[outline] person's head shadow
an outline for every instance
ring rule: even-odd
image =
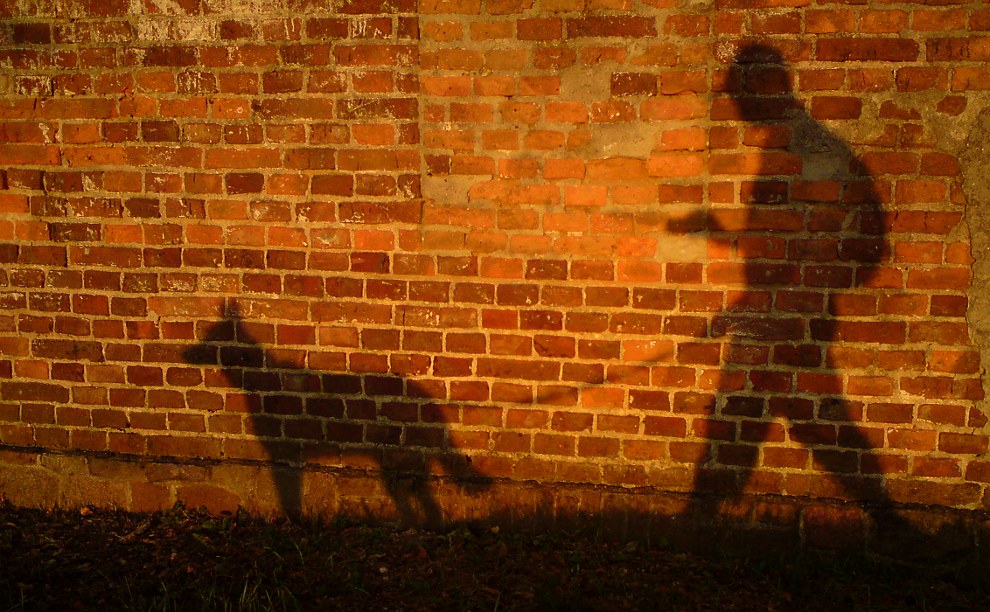
[[[305,500],[307,466],[311,455],[324,457],[329,453],[340,457],[339,465],[367,466],[366,477],[378,476],[394,506],[396,518],[403,524],[443,527],[446,521],[441,507],[434,494],[431,479],[438,472],[472,494],[486,490],[492,481],[473,467],[470,456],[459,452],[428,388],[410,379],[390,374],[364,374],[313,370],[296,351],[281,357],[271,338],[259,339],[258,327],[243,319],[235,305],[229,308],[224,318],[210,326],[199,342],[182,352],[186,363],[213,371],[212,384],[227,389],[225,410],[245,415],[243,429],[226,438],[241,457],[263,462],[269,467],[282,513],[292,518],[320,512]]]

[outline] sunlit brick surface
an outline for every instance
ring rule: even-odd
[[[725,501],[758,494],[983,508],[990,467],[981,375],[983,225],[985,140],[990,86],[990,8],[966,2],[851,5],[821,1],[440,0],[436,1],[3,0],[0,57],[0,432],[7,483],[51,453],[114,453],[129,460],[287,465],[276,495],[283,510],[313,509],[311,470],[384,471],[385,484],[366,494],[399,512],[439,513],[443,493],[403,496],[388,482],[395,473],[481,482],[644,487]],[[128,481],[112,504],[144,508],[171,504],[191,485],[174,475]]]

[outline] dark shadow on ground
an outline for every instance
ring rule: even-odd
[[[271,523],[240,513],[218,518],[183,507],[148,515],[96,511],[81,517],[78,511],[45,512],[0,506],[0,557],[6,561],[0,580],[0,598],[10,611],[82,609],[243,609],[360,610],[374,609],[463,610],[837,610],[985,610],[990,608],[990,589],[985,580],[985,568],[966,566],[951,570],[886,563],[854,554],[766,554],[761,558],[723,555],[704,558],[620,542],[604,542],[589,531],[523,533],[515,530],[476,529],[460,524],[444,535],[413,529],[373,527],[344,520]]]

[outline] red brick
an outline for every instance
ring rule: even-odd
[[[919,55],[919,44],[913,40],[888,38],[858,38],[854,39],[846,38],[821,38],[817,44],[817,59],[823,61],[916,61]]]
[[[859,118],[862,110],[862,101],[859,97],[820,96],[812,97],[811,111],[812,116],[817,119],[854,119]]]
[[[958,434],[945,432],[938,435],[938,447],[941,451],[954,454],[972,454],[976,455],[986,453],[988,445],[987,436],[970,434]]]
[[[747,489],[774,494],[852,496],[860,480],[887,474],[891,499],[919,504],[942,500],[975,507],[987,469],[971,457],[986,452],[982,428],[980,366],[966,324],[974,254],[964,231],[960,160],[938,148],[928,119],[963,115],[971,91],[988,88],[988,38],[958,34],[990,30],[990,12],[959,7],[810,6],[807,0],[719,0],[710,14],[671,13],[669,0],[649,0],[659,16],[630,14],[623,2],[555,0],[543,8],[518,0],[473,1],[352,0],[338,7],[344,16],[263,20],[224,18],[217,22],[220,44],[157,43],[138,54],[118,19],[66,27],[41,16],[10,27],[11,98],[0,105],[5,124],[0,205],[0,305],[0,348],[0,439],[9,444],[146,455],[267,460],[298,457],[298,442],[325,436],[358,449],[342,458],[336,446],[321,461],[371,468],[424,465],[421,450],[449,444],[511,456],[475,457],[502,477],[703,489],[721,482],[716,471],[690,467],[708,459],[754,472]],[[792,117],[803,112],[821,121],[859,119],[874,106],[887,125],[848,144],[861,156],[853,179],[815,176],[810,159],[796,154]],[[598,71],[604,94],[572,101],[571,65]],[[618,131],[648,128],[632,150],[602,140],[609,123]],[[132,489],[135,504],[156,508],[169,503],[167,488]],[[421,449],[372,456],[363,445],[401,442]],[[738,42],[747,33],[774,36],[776,52]],[[182,486],[181,497],[208,499],[224,492]],[[647,461],[674,461],[672,470],[647,469]],[[708,34],[722,37],[713,66]],[[668,243],[686,255],[656,259]],[[437,16],[420,30],[414,10]],[[928,107],[903,98],[916,93],[931,97]],[[297,440],[240,440],[260,434]]]
[[[567,38],[590,37],[621,37],[625,38],[640,37],[652,37],[657,35],[656,22],[653,18],[631,16],[621,17],[599,17],[570,18],[566,22],[566,34]]]

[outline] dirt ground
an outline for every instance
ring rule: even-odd
[[[622,543],[602,543],[585,534],[520,534],[492,528],[474,531],[466,527],[444,534],[338,521],[330,523],[273,523],[242,515],[214,516],[180,507],[151,515],[84,510],[47,512],[0,506],[0,610],[447,610],[990,610],[990,582],[978,568],[933,569],[858,558],[814,555],[763,557],[702,557]]]

